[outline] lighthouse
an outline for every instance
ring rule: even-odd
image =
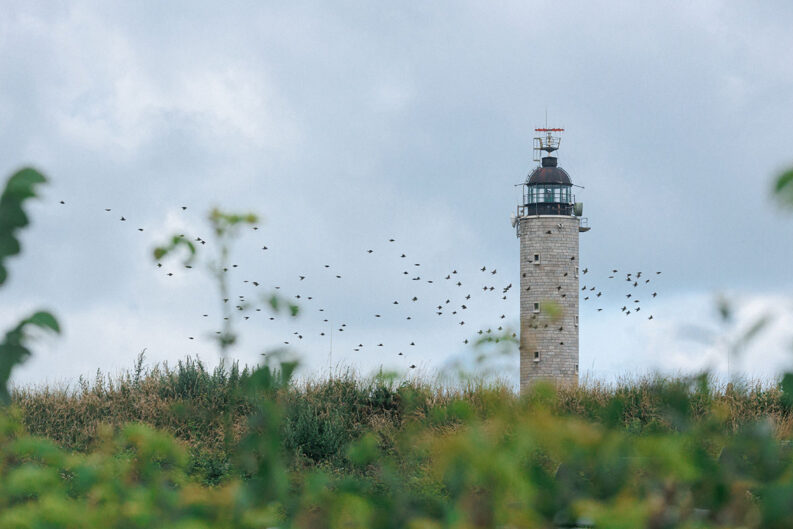
[[[573,184],[569,174],[559,165],[557,155],[563,130],[558,128],[534,129],[539,134],[534,139],[534,161],[540,163],[530,172],[522,186],[522,199],[512,220],[520,246],[520,390],[525,390],[535,381],[543,379],[570,384],[578,383],[579,365],[579,281],[582,271],[579,261],[579,233],[589,231],[588,220],[582,217],[583,204],[577,203],[572,190]]]

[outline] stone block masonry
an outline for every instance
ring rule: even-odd
[[[579,217],[543,215],[539,216],[525,216],[518,219],[518,234],[520,245],[520,390],[525,390],[536,380],[549,379],[560,383],[578,383],[579,343]]]

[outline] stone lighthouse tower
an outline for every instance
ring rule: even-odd
[[[520,243],[520,387],[522,391],[540,378],[565,383],[577,383],[579,370],[579,277],[582,272],[579,265],[579,233],[589,230],[587,219],[581,217],[583,204],[575,202],[570,175],[559,166],[555,154],[560,144],[560,134],[564,129],[546,129],[536,129],[539,134],[534,140],[534,160],[541,163],[529,175],[523,185],[522,201],[513,220]]]

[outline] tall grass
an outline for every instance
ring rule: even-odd
[[[76,387],[23,387],[12,389],[12,401],[21,411],[22,422],[31,434],[49,438],[65,449],[84,453],[92,449],[104,426],[119,431],[126,423],[142,423],[172,434],[190,453],[190,471],[206,483],[215,484],[229,476],[231,449],[244,433],[251,408],[240,390],[253,371],[234,362],[209,370],[201,360],[188,357],[172,366],[166,363],[146,367],[140,355],[132,369],[113,377],[97,372],[92,382],[82,377]],[[364,377],[349,369],[339,369],[332,377],[300,379],[279,391],[278,398],[284,410],[281,439],[293,467],[317,466],[343,473],[351,471],[347,447],[366,434],[373,433],[386,448],[400,432],[416,424],[441,431],[453,431],[463,420],[462,413],[484,419],[504,408],[525,409],[520,397],[504,382],[481,380],[464,380],[451,384],[429,379],[399,379],[380,376]],[[675,431],[680,425],[709,418],[715,413],[725,433],[760,420],[772,424],[779,439],[793,436],[793,420],[776,385],[753,383],[717,386],[705,376],[694,378],[647,377],[610,384],[591,382],[575,387],[561,387],[552,402],[553,413],[607,424],[636,434]]]

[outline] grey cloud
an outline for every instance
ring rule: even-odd
[[[2,293],[7,307],[45,298],[64,315],[103,306],[130,319],[141,308],[188,327],[191,319],[175,315],[207,299],[191,284],[173,288],[152,279],[151,234],[182,203],[190,204],[190,225],[201,226],[201,215],[214,204],[259,211],[268,219],[255,241],[267,240],[280,252],[263,260],[251,238],[241,243],[238,258],[257,274],[279,282],[326,260],[355,274],[357,285],[346,290],[318,281],[316,291],[338,305],[368,333],[367,315],[398,286],[399,264],[365,262],[360,251],[392,235],[429,265],[475,270],[484,263],[502,270],[504,283],[517,283],[517,242],[507,220],[517,201],[514,187],[531,168],[531,129],[543,123],[547,106],[550,124],[567,127],[559,161],[585,189],[576,191],[594,228],[582,236],[582,259],[594,272],[618,268],[663,270],[669,292],[702,292],[725,285],[759,292],[790,287],[791,219],[772,207],[767,193],[772,173],[793,159],[788,142],[793,133],[793,37],[788,32],[793,16],[786,2],[745,7],[716,1],[672,9],[626,2],[575,6],[473,3],[367,7],[301,2],[281,6],[193,4],[187,9],[158,3],[130,6],[78,3],[56,9],[19,2],[9,7],[0,44],[0,168],[5,174],[26,161],[38,163],[53,179],[45,201],[35,208],[35,227],[25,236],[26,254],[13,265],[11,286]],[[144,235],[103,219],[105,203],[147,229]],[[422,323],[457,344],[459,335],[429,321]],[[321,362],[323,343],[318,341],[307,350],[311,362]],[[439,363],[459,349],[422,352]],[[260,343],[281,342],[274,333],[255,331]],[[597,351],[604,343],[592,332],[587,350]],[[127,365],[132,357],[108,359],[108,365]],[[182,355],[179,337],[168,354]],[[68,208],[55,207],[66,196]]]

